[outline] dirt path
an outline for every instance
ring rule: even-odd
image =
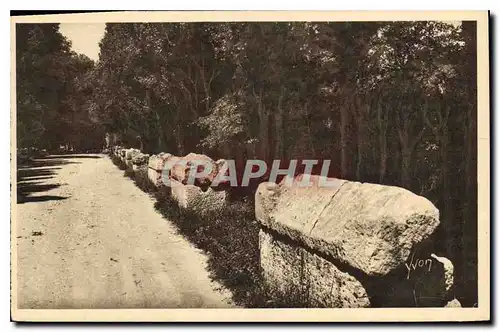
[[[26,176],[20,184],[21,190],[29,194],[25,202],[17,205],[17,213],[18,295],[18,308],[150,308],[231,307],[230,293],[218,284],[210,281],[206,269],[206,257],[183,237],[177,234],[173,226],[154,211],[152,199],[136,187],[107,157],[83,155],[62,159],[58,157],[38,161],[37,168],[20,169],[20,176]]]

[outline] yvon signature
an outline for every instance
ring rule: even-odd
[[[407,262],[406,261],[405,265],[408,270],[407,277],[407,279],[410,279],[410,275],[412,271],[414,271],[418,268],[422,269],[423,268],[427,268],[430,273],[432,266],[432,260],[431,258],[423,260],[424,259],[415,259],[415,254],[414,252],[409,263]]]

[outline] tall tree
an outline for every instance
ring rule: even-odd
[[[18,147],[36,146],[53,148],[64,141],[61,130],[61,114],[65,112],[61,107],[60,100],[65,97],[67,85],[71,78],[65,68],[71,60],[70,43],[60,34],[58,24],[16,24],[16,80],[17,108],[17,143]]]

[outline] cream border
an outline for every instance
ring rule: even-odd
[[[490,130],[488,21],[489,13],[485,11],[280,11],[171,11],[169,12],[125,12],[28,16],[11,17],[11,164],[11,210],[12,214],[11,231],[11,318],[16,321],[127,321],[154,322],[173,321],[235,322],[242,321],[269,322],[274,321],[287,322],[313,322],[412,321],[470,321],[490,319]],[[15,23],[66,23],[119,22],[182,22],[205,21],[371,21],[403,21],[426,20],[456,21],[469,20],[477,21],[478,59],[478,278],[478,294],[479,304],[477,308],[413,308],[321,309],[120,309],[40,310],[17,309],[17,252],[15,244],[16,240],[16,152],[15,57]]]

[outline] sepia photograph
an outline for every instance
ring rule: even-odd
[[[445,12],[205,12],[130,12],[11,16],[12,83],[11,198],[11,312],[13,321],[471,321],[490,320],[489,100],[488,11]]]

